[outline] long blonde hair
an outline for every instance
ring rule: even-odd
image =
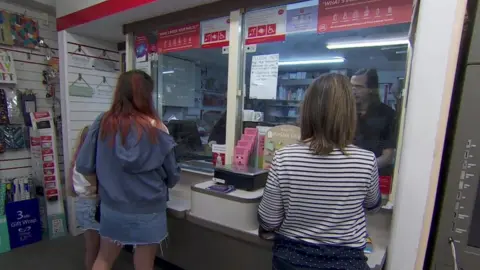
[[[79,150],[82,146],[88,133],[89,127],[87,124],[78,134],[76,139],[75,146],[73,150],[73,154],[71,158],[69,176],[67,177],[68,181],[68,192],[70,196],[74,196],[75,197],[76,195],[73,184],[73,177],[74,169]]]
[[[310,144],[310,150],[319,155],[328,155],[337,147],[343,152],[346,147],[353,142],[356,128],[356,105],[349,81],[347,77],[339,74],[330,73],[319,76],[307,89],[301,109],[300,127],[301,129],[301,141]]]

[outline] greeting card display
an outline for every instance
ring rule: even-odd
[[[47,224],[48,234],[51,239],[66,235],[66,222],[61,191],[61,187],[58,157],[56,143],[55,127],[51,112],[35,112],[30,114],[32,125],[31,132],[31,143],[32,173],[37,187],[41,187],[43,191],[40,204],[46,211],[46,216],[41,217]]]

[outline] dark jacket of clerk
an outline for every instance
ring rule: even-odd
[[[378,89],[379,85],[378,75],[376,69],[361,69],[354,74],[351,79],[352,88],[357,102],[357,113],[358,119],[355,140],[355,145],[365,149],[371,151],[376,155],[380,174],[386,176],[392,175],[393,171],[393,162],[396,144],[396,113],[392,108],[381,102]]]
[[[209,143],[211,142],[217,144],[225,144],[226,142],[226,110],[222,115],[220,119],[216,122],[209,137],[208,141]]]

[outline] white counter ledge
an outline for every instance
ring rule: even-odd
[[[263,189],[252,192],[237,190],[227,194],[211,191],[206,188],[214,184],[210,177],[193,173],[182,172],[182,178],[177,186],[170,190],[170,200],[168,204],[168,212],[176,221],[172,220],[177,228],[180,222],[187,222],[181,232],[169,224],[170,241],[180,241],[185,243],[169,243],[170,247],[179,246],[191,248],[197,250],[195,258],[200,257],[200,253],[206,258],[212,256],[212,261],[218,255],[210,255],[210,250],[204,244],[200,251],[196,241],[203,241],[202,237],[185,232],[185,228],[189,227],[196,231],[204,229],[209,231],[210,238],[218,234],[219,239],[217,243],[220,249],[223,244],[228,245],[243,242],[243,244],[236,244],[234,249],[243,250],[247,247],[257,251],[250,263],[254,266],[254,260],[259,260],[261,255],[262,267],[267,267],[271,259],[271,250],[272,242],[261,239],[258,235],[257,208],[263,194]],[[369,234],[373,242],[373,253],[367,255],[369,265],[371,269],[382,269],[385,260],[389,237],[391,215],[390,211],[382,211],[376,214],[367,216],[367,226]],[[170,250],[170,257],[175,257],[174,263],[188,270],[192,269],[186,257],[181,259],[175,254],[174,250]],[[213,263],[209,266],[211,270],[222,269],[221,266]],[[168,255],[164,258],[169,261]],[[196,230],[192,226],[198,226]],[[190,237],[186,238],[187,233]]]

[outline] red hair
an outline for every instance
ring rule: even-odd
[[[134,125],[137,130],[138,141],[145,131],[148,135],[152,144],[158,141],[156,134],[158,132],[155,124],[159,123],[160,119],[154,107],[152,94],[153,94],[154,83],[151,77],[143,71],[137,70],[133,70],[121,74],[118,80],[111,107],[105,114],[101,122],[100,131],[101,139],[104,140],[109,136],[113,145],[115,140],[115,136],[119,131],[123,145],[125,144],[127,136]]]

